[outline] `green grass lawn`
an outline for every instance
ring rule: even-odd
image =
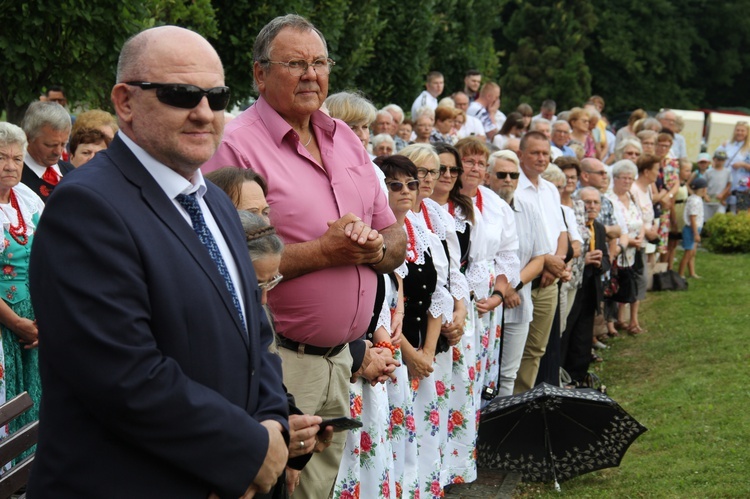
[[[750,255],[720,255],[698,252],[696,270],[703,278],[699,280],[691,279],[688,292],[650,293],[641,309],[640,323],[649,332],[637,337],[622,336],[608,341],[612,348],[604,351],[605,362],[596,367],[611,397],[649,429],[632,444],[619,467],[587,474],[562,484],[562,494],[557,494],[549,484],[521,484],[517,497],[644,498],[664,497],[673,498],[750,498]]]

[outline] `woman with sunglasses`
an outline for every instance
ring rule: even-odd
[[[499,352],[501,343],[500,316],[495,313],[501,305],[510,286],[516,287],[520,280],[520,261],[518,257],[518,238],[515,225],[515,217],[510,206],[492,191],[483,185],[487,175],[489,151],[484,141],[474,138],[465,138],[456,144],[464,170],[461,179],[463,186],[461,193],[472,199],[475,209],[475,218],[482,220],[477,225],[478,232],[472,246],[470,257],[472,263],[467,270],[466,275],[474,298],[475,332],[478,371],[475,386],[476,406],[480,407],[496,394],[499,364]]]
[[[475,390],[476,365],[473,305],[465,275],[467,268],[471,265],[470,252],[472,241],[478,232],[474,230],[476,221],[474,206],[471,199],[461,193],[462,183],[460,177],[463,172],[460,155],[454,147],[446,144],[436,144],[435,149],[438,154],[440,165],[440,175],[430,198],[450,215],[450,222],[454,226],[459,245],[456,259],[451,252],[451,262],[458,260],[458,270],[466,283],[468,298],[468,312],[465,319],[464,334],[459,342],[453,345],[452,359],[453,361],[448,416],[450,421],[443,465],[443,470],[447,474],[449,483],[467,483],[476,479],[476,458],[475,454],[476,434],[476,401],[474,396]],[[452,283],[458,281],[452,278]]]
[[[440,424],[439,429],[439,448],[443,456],[448,437],[448,428],[449,404],[453,359],[452,346],[458,343],[463,335],[469,300],[469,289],[465,279],[460,272],[459,256],[460,248],[453,221],[448,213],[430,198],[440,173],[439,158],[433,147],[424,145],[412,145],[403,149],[399,154],[406,156],[417,166],[420,185],[413,211],[416,215],[416,220],[429,232],[431,239],[439,240],[441,246],[440,251],[435,250],[433,257],[438,275],[436,290],[432,297],[431,314],[442,316],[441,334],[438,339],[433,374],[438,400]],[[443,472],[440,478],[442,486],[447,484],[448,476]],[[438,259],[443,254],[447,260]]]

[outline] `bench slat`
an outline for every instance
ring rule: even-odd
[[[3,466],[32,446],[37,443],[38,433],[38,421],[34,421],[26,425],[5,439],[0,444],[0,466]]]
[[[4,426],[21,414],[33,406],[33,401],[27,392],[23,392],[4,404],[0,405],[0,426]]]

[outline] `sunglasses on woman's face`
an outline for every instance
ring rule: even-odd
[[[419,184],[420,184],[419,180],[412,180],[405,183],[404,182],[396,181],[386,182],[386,184],[392,192],[397,193],[403,190],[405,184],[410,191],[415,191],[419,188]]]
[[[500,180],[506,179],[509,175],[512,180],[516,180],[520,177],[520,173],[518,172],[495,172],[496,177]]]
[[[229,102],[231,94],[229,87],[224,86],[205,89],[197,86],[188,84],[166,83],[157,83],[137,81],[126,82],[127,85],[139,87],[144,90],[155,90],[157,98],[161,103],[171,106],[183,109],[192,109],[198,106],[205,95],[207,97],[209,106],[213,111],[220,111],[225,109]]]
[[[439,172],[440,176],[443,176],[448,171],[450,172],[450,176],[454,178],[458,176],[458,175],[462,173],[462,169],[456,166],[452,167],[448,167],[444,165],[440,165]]]

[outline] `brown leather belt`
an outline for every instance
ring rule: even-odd
[[[333,357],[342,351],[348,344],[344,344],[331,347],[322,347],[306,344],[291,340],[277,334],[277,342],[278,346],[300,353],[326,357]]]

